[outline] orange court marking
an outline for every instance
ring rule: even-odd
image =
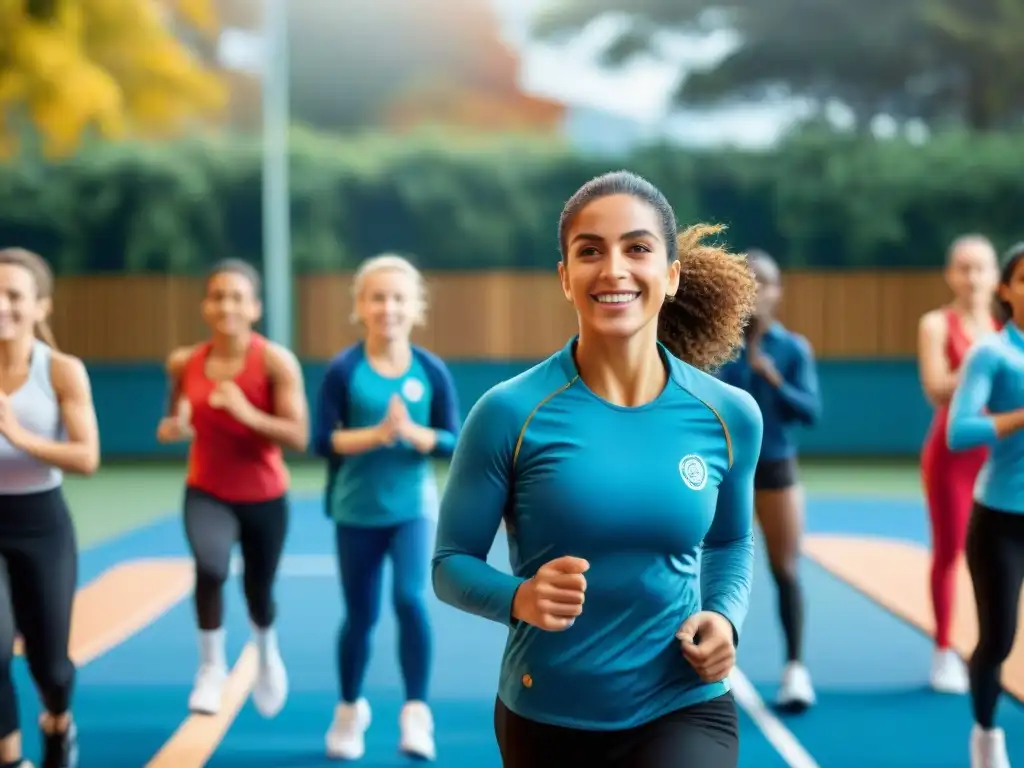
[[[69,652],[76,665],[85,665],[119,645],[150,624],[183,599],[191,591],[194,577],[191,563],[188,559],[165,558],[135,560],[117,564],[77,591],[73,607]],[[20,654],[23,650],[20,638],[15,643],[15,652]]]
[[[217,715],[190,715],[150,762],[144,768],[202,768],[210,759],[251,692],[257,675],[258,651],[251,642],[246,644],[225,685],[221,709]]]
[[[806,538],[803,547],[804,553],[832,574],[849,584],[892,613],[933,637],[935,628],[929,591],[930,569],[930,552],[925,547],[911,543],[877,538],[814,535]],[[956,576],[955,599],[951,638],[953,647],[963,658],[969,658],[977,642],[976,610],[971,579],[965,564],[961,559]],[[1024,700],[1024,631],[1019,631],[1013,651],[1002,667],[1002,686],[1017,699]],[[1022,603],[1020,627],[1024,627],[1024,603]]]

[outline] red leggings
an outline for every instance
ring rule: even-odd
[[[932,553],[930,584],[936,630],[936,646],[941,649],[949,648],[957,563],[964,550],[967,528],[973,503],[973,492],[975,480],[988,453],[984,448],[961,453],[950,453],[941,431],[938,436],[929,436],[922,457],[922,476],[931,525]]]

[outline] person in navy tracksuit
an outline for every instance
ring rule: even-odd
[[[747,330],[743,354],[720,369],[718,375],[724,381],[749,392],[758,404],[764,420],[764,438],[754,479],[756,514],[765,542],[772,573],[778,590],[778,610],[785,640],[786,662],[776,703],[785,710],[799,712],[813,706],[816,697],[809,672],[803,662],[803,638],[804,608],[798,569],[804,510],[803,492],[798,478],[796,433],[799,428],[814,424],[821,415],[821,400],[813,350],[805,338],[785,328],[775,317],[781,297],[780,270],[773,258],[762,251],[747,252],[748,263],[756,278],[758,290],[755,311]]]

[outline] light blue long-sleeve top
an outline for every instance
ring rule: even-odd
[[[974,494],[976,501],[985,506],[1004,512],[1024,514],[1024,429],[999,440],[992,415],[1024,408],[1024,333],[1011,321],[998,333],[987,336],[970,351],[962,367],[961,378],[950,405],[946,440],[951,450],[958,451],[981,446],[990,446],[989,456],[977,478]]]
[[[500,677],[499,697],[510,710],[533,721],[583,729],[614,730],[641,725],[675,710],[717,697],[729,689],[726,681],[704,684],[683,657],[675,633],[687,617],[703,609],[725,615],[738,635],[747,611],[753,563],[753,475],[762,439],[762,417],[751,396],[662,352],[670,376],[664,390],[653,402],[636,408],[618,407],[599,398],[581,381],[574,362],[574,339],[560,352],[530,370],[489,390],[471,410],[457,445],[441,505],[432,583],[438,596],[452,606],[510,626]],[[589,561],[584,613],[564,632],[547,632],[510,618],[515,592],[545,563],[568,554]],[[506,522],[512,574],[495,569],[485,561],[503,518]]]

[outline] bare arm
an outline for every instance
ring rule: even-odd
[[[298,361],[290,351],[276,344],[268,344],[266,351],[266,363],[273,385],[274,398],[272,415],[253,407],[246,409],[245,425],[267,438],[283,446],[299,451],[305,451],[309,440],[309,419],[302,372]]]
[[[939,406],[949,403],[960,377],[950,369],[945,351],[948,334],[946,318],[941,311],[930,311],[921,318],[918,331],[918,356],[919,376],[925,396],[932,405]]]
[[[62,420],[66,434],[67,440],[53,440],[18,428],[11,441],[16,447],[40,461],[70,473],[92,475],[99,466],[100,456],[98,426],[92,398],[90,381],[84,364],[77,358],[54,351],[51,362],[51,378],[54,390],[59,402]]]
[[[330,437],[332,450],[339,455],[355,455],[365,453],[388,444],[390,440],[389,432],[381,424],[372,427],[348,429],[344,428],[334,429]]]
[[[176,348],[168,357],[165,367],[169,385],[169,393],[166,414],[159,424],[157,431],[157,440],[162,443],[179,442],[191,439],[192,435],[188,425],[190,416],[188,402],[182,398],[182,378],[185,366],[195,350],[194,346]]]

